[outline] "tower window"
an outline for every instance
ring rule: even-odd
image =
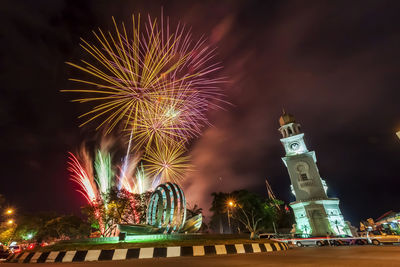
[[[300,181],[304,181],[308,180],[308,178],[307,173],[301,173],[300,176]]]

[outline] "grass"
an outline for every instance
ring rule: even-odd
[[[272,242],[264,239],[262,240],[250,240],[247,235],[213,235],[205,234],[203,235],[195,235],[190,238],[179,240],[149,240],[137,242],[100,243],[96,242],[89,242],[91,240],[75,242],[76,241],[60,242],[49,246],[38,248],[34,251],[39,251],[43,252],[50,251],[83,250],[106,249],[138,248],[143,247],[157,247],[180,246],[210,245],[227,244],[259,243]]]

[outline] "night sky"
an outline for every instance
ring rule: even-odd
[[[174,24],[180,21],[190,25],[195,36],[208,35],[210,45],[218,46],[218,59],[224,67],[221,74],[230,78],[223,88],[231,104],[209,114],[213,126],[204,130],[204,135],[193,143],[191,153],[197,171],[188,176],[184,189],[191,204],[197,203],[207,211],[211,200],[210,194],[215,191],[230,191],[243,188],[266,195],[265,181],[267,177],[277,197],[287,202],[295,200],[289,190],[290,180],[281,158],[285,152],[281,145],[278,120],[283,108],[293,115],[302,126],[308,148],[316,151],[321,176],[328,184],[328,196],[340,198],[342,212],[347,220],[358,225],[359,220],[371,217],[376,218],[387,211],[400,209],[399,178],[400,142],[394,133],[400,129],[399,105],[400,93],[400,1],[394,1],[193,1],[79,1],[43,0],[29,1],[3,0],[0,9],[0,122],[1,180],[0,193],[21,212],[52,211],[79,213],[84,200],[70,180],[66,168],[67,152],[76,150],[84,140],[93,141],[100,134],[94,130],[95,123],[80,129],[78,115],[88,110],[87,106],[69,102],[76,96],[58,91],[74,87],[68,80],[71,70],[64,61],[77,61],[83,56],[79,46],[79,37],[93,41],[92,31],[98,27],[107,30],[112,28],[111,15],[119,21],[130,22],[132,14],[160,16],[161,6]]]

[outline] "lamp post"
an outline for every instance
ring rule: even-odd
[[[231,229],[230,216],[230,208],[234,206],[234,202],[231,200],[229,200],[227,204],[228,207],[227,212],[228,210],[227,214],[228,220],[229,233],[232,233]]]
[[[10,237],[10,238],[7,243],[9,245],[11,240],[14,236],[16,231],[17,224],[16,224],[14,219],[13,218],[14,213],[14,209],[10,208],[7,208],[4,212],[3,218],[5,219],[4,223],[6,223],[11,229],[14,228]]]

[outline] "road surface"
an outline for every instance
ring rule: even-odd
[[[400,246],[355,246],[353,247],[310,247],[296,248],[284,251],[265,253],[234,255],[170,258],[140,259],[121,261],[107,261],[101,262],[42,264],[33,264],[38,267],[47,266],[78,267],[105,267],[112,266],[129,267],[138,265],[143,266],[153,266],[174,267],[178,266],[201,267],[208,267],[221,266],[225,267],[244,266],[307,266],[349,266],[353,267],[362,266],[400,266]],[[26,264],[1,263],[0,267],[6,267],[28,266]]]

